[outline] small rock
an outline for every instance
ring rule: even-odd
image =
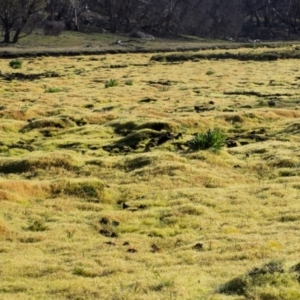
[[[107,237],[111,237],[111,234],[113,234],[109,231],[105,229],[101,229],[99,232],[100,234]]]
[[[141,204],[138,206],[138,209],[142,210],[147,209],[147,205]]]
[[[198,251],[203,250],[203,244],[202,243],[198,243],[196,244],[192,247],[193,249]]]
[[[120,222],[118,221],[113,220],[112,222],[112,226],[116,226],[115,227],[119,226]]]
[[[104,236],[113,238],[117,238],[118,236],[118,234],[114,232],[104,229],[100,229],[102,230],[99,230],[99,233]]]
[[[106,217],[102,217],[99,222],[102,224],[107,225],[110,223],[109,219]]]
[[[274,100],[270,100],[269,102],[268,100],[268,104],[271,108],[272,107],[276,106],[276,102]]]
[[[126,209],[130,207],[129,205],[124,202],[121,203],[123,204],[121,204],[123,209]]]
[[[134,253],[139,252],[134,248],[130,248],[126,251],[130,253]]]
[[[105,244],[113,246],[116,246],[116,243],[109,241],[107,242],[105,242]]]
[[[152,248],[151,252],[156,253],[156,252],[160,252],[161,250],[156,244],[152,244],[151,247]]]
[[[225,142],[228,148],[231,148],[239,146],[238,145],[238,144],[235,140],[229,139],[231,140],[228,140]]]

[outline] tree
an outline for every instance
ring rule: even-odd
[[[48,15],[48,20],[55,21],[62,21],[62,20],[66,23],[67,29],[74,29],[75,31],[79,31],[79,18],[82,13],[88,9],[89,0],[46,0],[46,5],[45,10]]]
[[[3,42],[8,43],[12,42],[15,43],[19,40],[21,33],[30,20],[32,18],[41,10],[44,8],[44,0],[0,0],[0,22],[4,36]]]

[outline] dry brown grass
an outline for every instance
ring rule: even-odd
[[[300,118],[299,105],[299,85],[300,71],[295,60],[280,60],[268,62],[243,62],[235,60],[205,60],[171,63],[150,61],[151,54],[124,54],[118,55],[24,58],[21,72],[28,74],[56,71],[61,77],[39,79],[32,81],[0,81],[1,122],[0,127],[0,201],[1,205],[0,220],[0,299],[247,299],[247,295],[230,295],[216,293],[222,284],[272,260],[283,259],[288,267],[299,263],[299,189],[300,168],[299,143]],[[189,152],[188,143],[197,132],[205,132],[210,128],[219,128],[229,139],[237,143],[231,148],[223,147],[221,151]],[[255,288],[256,299],[296,300],[295,283],[291,283],[289,293],[283,294],[280,286]],[[183,136],[160,144],[154,144],[167,130],[175,137],[180,132]],[[1,59],[0,66],[2,73],[11,73],[8,60]],[[105,82],[110,79],[117,80],[118,86],[105,89]],[[241,53],[250,49],[238,49]]]

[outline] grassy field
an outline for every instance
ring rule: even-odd
[[[300,110],[300,75],[299,60],[253,61],[196,59],[187,61],[151,60],[152,54],[129,54],[21,58],[21,69],[12,69],[10,60],[0,59],[0,105],[0,202],[0,299],[222,299],[295,300],[300,298],[299,278],[300,274],[300,209],[299,205],[300,185]],[[190,146],[197,133],[205,133],[218,128],[227,138],[220,151],[212,149],[193,151]],[[265,48],[225,50],[230,53],[262,53]],[[200,53],[219,54],[226,51],[215,49]],[[290,44],[285,50],[294,52],[295,46]]]

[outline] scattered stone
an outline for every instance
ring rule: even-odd
[[[138,207],[138,209],[142,210],[147,209],[147,205],[143,204],[140,204]]]
[[[153,40],[155,39],[153,35],[147,34],[141,31],[136,31],[137,32],[133,32],[131,35],[131,37],[145,39],[149,40]]]
[[[107,230],[103,229],[102,228],[99,232],[100,234],[106,236],[107,237],[111,237],[111,232]]]
[[[111,224],[113,224],[111,225],[116,227],[120,225],[120,222],[118,221],[113,220]]]
[[[152,244],[151,247],[151,252],[155,253],[160,252],[161,252],[161,250],[156,244]]]
[[[234,112],[234,109],[230,108],[227,108],[223,109],[223,112]]]
[[[110,230],[104,229],[102,229],[98,232],[102,235],[108,237],[114,238],[118,237],[117,233],[109,231]]]
[[[134,253],[139,252],[134,248],[130,248],[126,251],[130,253]]]
[[[270,100],[269,99],[268,104],[270,107],[275,107],[276,106],[276,102],[274,100]]]
[[[131,244],[127,241],[126,240],[123,244],[123,246],[129,246]]]
[[[117,244],[111,241],[107,241],[109,242],[105,242],[105,244],[113,246],[117,246],[115,245]]]
[[[108,218],[106,217],[102,217],[104,218],[101,218],[99,222],[104,225],[108,225],[110,222]]]
[[[194,110],[198,113],[207,111],[211,111],[215,109],[215,107],[198,106],[194,106]]]
[[[179,140],[177,139],[183,138],[183,137],[182,133],[178,133],[174,138],[174,139]]]
[[[118,234],[114,232],[112,232],[111,235],[112,238],[117,238],[118,236]]]
[[[121,205],[123,209],[128,209],[130,206],[124,202],[123,201]]]
[[[155,102],[158,100],[154,98],[152,98],[147,97],[139,101],[139,103],[146,103]]]
[[[198,251],[203,250],[203,244],[202,243],[198,243],[196,244],[192,247],[193,249]]]
[[[151,85],[156,84],[168,86],[171,86],[172,84],[170,80],[163,81],[161,80],[159,81],[148,81],[147,83]]]
[[[229,148],[237,147],[238,145],[238,144],[235,140],[231,139],[229,139],[225,141],[226,146]]]

